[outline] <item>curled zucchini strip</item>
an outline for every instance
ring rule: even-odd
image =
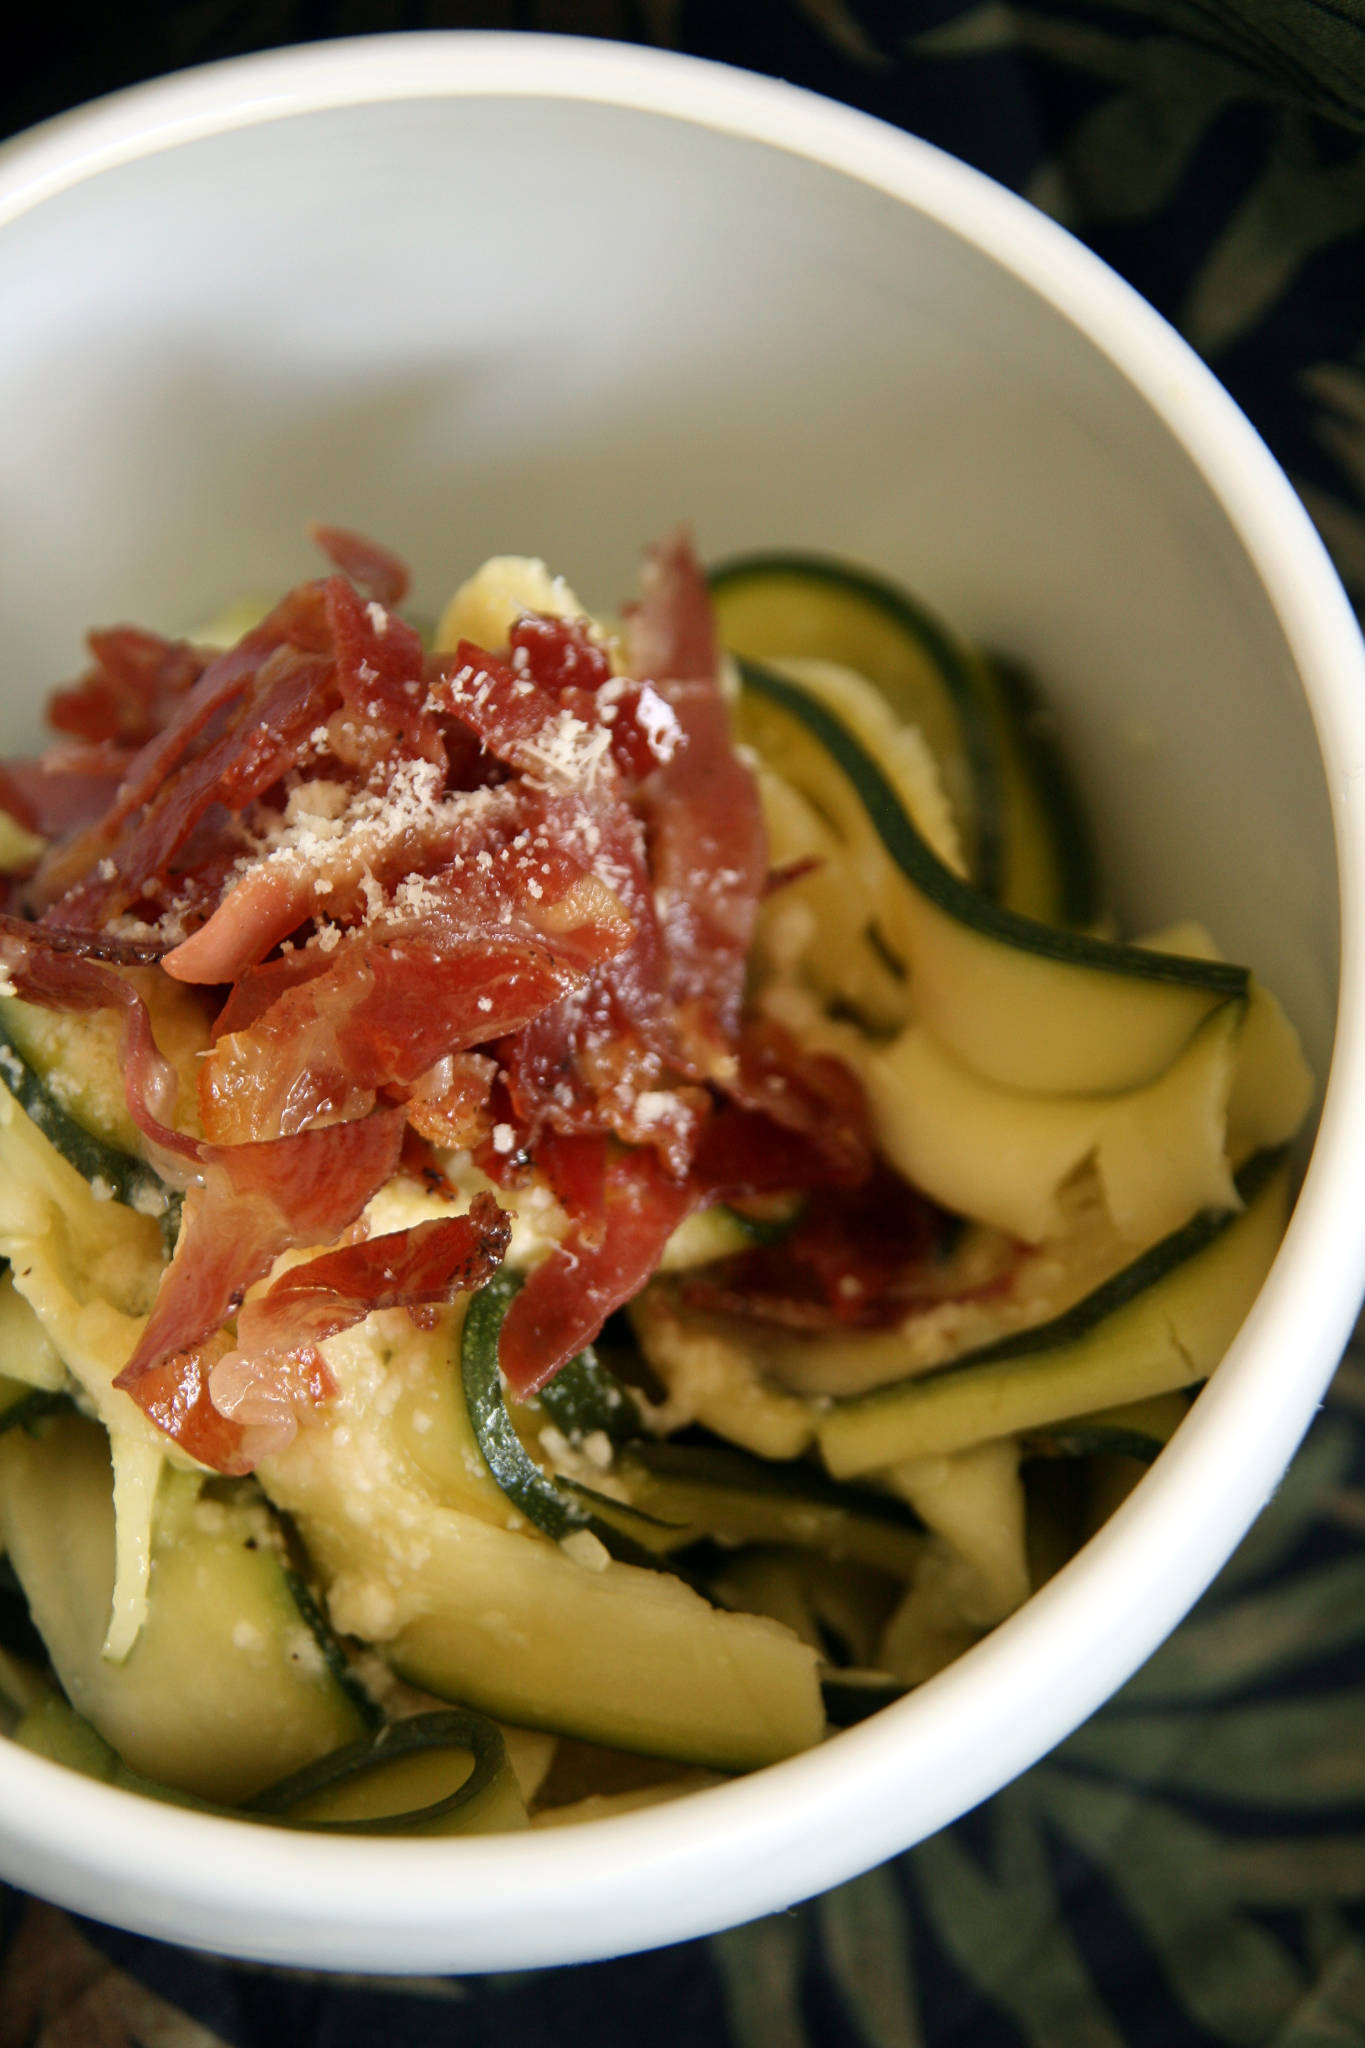
[[[513,1505],[544,1535],[561,1544],[579,1534],[591,1535],[622,1561],[652,1566],[655,1553],[597,1514],[586,1504],[596,1496],[581,1484],[560,1483],[542,1471],[523,1446],[507,1409],[498,1362],[498,1342],[503,1321],[523,1277],[503,1268],[470,1299],[461,1336],[460,1364],[466,1404],[476,1442],[493,1479]],[[589,1367],[584,1353],[563,1371],[580,1370],[560,1404],[561,1415],[574,1417],[573,1427],[580,1429],[586,1412],[598,1417],[592,1427],[605,1427],[608,1415],[624,1426],[623,1404],[607,1400],[608,1374],[594,1357]],[[612,1512],[653,1525],[656,1520],[613,1500]]]
[[[38,1130],[87,1181],[111,1199],[158,1220],[168,1252],[173,1248],[180,1224],[182,1200],[146,1162],[99,1137],[65,1108],[25,1058],[9,1035],[0,1030],[0,1077]]]
[[[1257,1294],[1283,1234],[1289,1198],[1288,1168],[1282,1153],[1257,1155],[1236,1179],[1241,1211],[1203,1211],[1063,1314],[903,1382],[835,1405],[819,1422],[819,1441],[827,1466],[837,1478],[882,1470],[904,1459],[941,1455],[1011,1434],[1027,1435],[1072,1416],[1189,1387],[1213,1372]]]
[[[557,1428],[573,1441],[600,1431],[615,1445],[637,1440],[643,1433],[643,1423],[635,1401],[600,1359],[592,1346],[587,1346],[542,1388],[535,1398]]]
[[[1045,925],[1008,910],[942,866],[917,830],[880,766],[840,718],[792,678],[743,661],[740,733],[783,774],[819,781],[831,801],[856,818],[860,807],[888,858],[887,935],[908,965],[916,1014],[967,1066],[1007,1086],[1046,1093],[1120,1092],[1152,1079],[1176,1057],[1206,1015],[1229,997],[1245,997],[1250,979],[1244,968],[1115,943]]]
[[[558,1542],[587,1527],[591,1518],[588,1508],[565,1496],[553,1480],[543,1473],[525,1450],[508,1414],[498,1364],[498,1342],[502,1323],[519,1286],[519,1276],[501,1270],[470,1299],[461,1336],[460,1366],[467,1408],[478,1447],[496,1483],[517,1509],[544,1535]]]
[[[1124,1236],[1135,1244],[1153,1242],[1201,1208],[1237,1206],[1226,1150],[1228,1100],[1234,1081],[1245,1002],[1230,1000],[1205,1018],[1176,1059],[1154,1080],[1118,1095],[1040,1094],[1000,1087],[956,1060],[923,1026],[911,1025],[888,1045],[871,1049],[858,1060],[886,1155],[906,1178],[949,1209],[993,1225],[1031,1244],[1062,1230],[1061,1187],[1086,1159],[1094,1157],[1110,1215]]]
[[[997,654],[982,657],[982,667],[997,732],[1004,848],[1000,887],[993,892],[1005,907],[1045,923],[1080,929],[1093,928],[1103,913],[1097,853],[1080,795],[1056,736],[1051,714],[1025,668]]]
[[[38,1687],[28,1697],[13,1738],[24,1748],[118,1789],[224,1819],[257,1821],[309,1832],[383,1835],[481,1832],[526,1825],[526,1816],[499,1726],[483,1715],[464,1708],[442,1709],[383,1725],[374,1733],[335,1750],[270,1785],[243,1806],[198,1797],[134,1770],[68,1702],[50,1689]],[[470,1757],[472,1769],[450,1788],[449,1752]]]
[[[740,659],[759,661],[815,659],[843,664],[869,679],[900,723],[921,732],[938,766],[974,881],[989,896],[1000,892],[1003,856],[998,742],[987,680],[973,651],[910,595],[869,570],[815,553],[764,553],[735,558],[712,570],[710,580],[721,640]]]
[[[511,1774],[503,1733],[493,1720],[466,1708],[432,1711],[385,1725],[375,1735],[358,1740],[300,1769],[258,1794],[245,1810],[251,1816],[314,1832],[386,1834],[397,1832],[458,1832],[477,1824],[480,1812],[507,1789]],[[386,1807],[386,1779],[430,1778],[430,1768],[404,1774],[400,1767],[416,1758],[429,1768],[444,1751],[466,1752],[473,1760],[469,1775],[453,1789],[410,1806]]]

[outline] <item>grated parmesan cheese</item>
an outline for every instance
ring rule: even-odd
[[[589,726],[566,709],[560,709],[530,738],[519,744],[519,763],[530,780],[541,780],[552,787],[592,789],[610,754],[611,735],[605,727]]]

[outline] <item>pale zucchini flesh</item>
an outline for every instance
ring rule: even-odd
[[[890,1501],[873,1494],[831,1488],[823,1473],[800,1464],[772,1464],[720,1448],[670,1444],[665,1440],[632,1446],[618,1458],[613,1475],[634,1506],[659,1519],[656,1541],[662,1553],[677,1550],[703,1538],[738,1547],[746,1544],[783,1545],[906,1577],[914,1570],[921,1538],[911,1520]]]
[[[846,804],[861,805],[885,850],[894,882],[887,892],[887,936],[908,967],[916,1014],[963,1063],[1003,1085],[1046,1093],[1120,1092],[1152,1079],[1174,1060],[1208,1012],[1230,997],[1245,997],[1249,977],[1243,968],[1105,941],[1033,922],[1000,906],[943,867],[919,835],[886,777],[855,736],[824,704],[789,678],[746,661],[739,719],[740,735],[800,786],[842,787]]]
[[[1235,1200],[1227,1154],[1227,1112],[1246,1004],[1234,998],[1208,1015],[1166,1071],[1136,1089],[1113,1095],[1050,1095],[1011,1089],[986,1080],[948,1052],[925,1026],[912,1025],[889,1045],[870,1048],[858,1059],[883,1151],[904,1177],[952,1211],[990,1223],[1028,1243],[1039,1243],[1062,1228],[1060,1189],[1071,1175],[1093,1158],[1113,1221],[1135,1245],[1156,1240],[1202,1207],[1232,1205]]]
[[[73,1413],[53,1418],[36,1437],[17,1430],[0,1439],[0,1506],[6,1547],[62,1686],[72,1705],[133,1770],[199,1797],[233,1803],[249,1798],[287,1771],[358,1737],[365,1725],[354,1697],[337,1681],[291,1595],[282,1558],[264,1533],[265,1512],[194,1500],[198,1482],[186,1475],[188,1494],[160,1527],[153,1546],[147,1616],[137,1640],[122,1663],[102,1654],[114,1585],[114,1514],[108,1451],[103,1430]]]
[[[596,1571],[537,1534],[494,1527],[452,1508],[421,1502],[419,1523],[404,1522],[414,1503],[389,1491],[361,1528],[347,1519],[344,1503],[271,1486],[294,1512],[307,1548],[329,1587],[335,1621],[372,1586],[389,1602],[381,1649],[392,1668],[410,1684],[523,1726],[548,1729],[632,1751],[728,1770],[751,1768],[796,1752],[818,1740],[824,1725],[814,1659],[807,1647],[761,1619],[719,1612],[674,1577],[602,1558]],[[407,1526],[421,1527],[421,1569],[404,1568],[412,1541]]]
[[[1201,1214],[1062,1316],[906,1382],[832,1408],[818,1424],[819,1449],[837,1478],[877,1471],[905,1459],[947,1453],[1008,1435],[1028,1432],[1090,1410],[1186,1388],[1212,1373],[1258,1293],[1282,1236],[1290,1199],[1287,1162],[1259,1160],[1241,1176],[1246,1207],[1239,1212]]]
[[[994,712],[1001,791],[1003,855],[998,899],[1006,908],[1040,922],[1082,930],[1095,927],[1103,912],[1095,844],[1069,766],[1059,745],[1051,714],[1020,665],[997,656],[983,658],[988,700]]]
[[[810,659],[838,663],[866,678],[880,693],[899,722],[919,730],[937,763],[973,880],[989,894],[997,888],[1001,861],[999,798],[993,711],[982,669],[972,651],[926,609],[877,575],[821,555],[749,555],[718,565],[710,578],[720,640],[736,656],[761,662]]]

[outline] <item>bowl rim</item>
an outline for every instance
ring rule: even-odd
[[[912,135],[788,84],[668,51],[571,37],[438,30],[350,39],[240,57],[134,87],[52,119],[0,146],[0,228],[85,180],[165,150],[260,123],[375,102],[476,96],[585,101],[652,114],[758,142],[872,186],[944,225],[1058,310],[1129,381],[1209,486],[1265,589],[1305,689],[1328,781],[1336,844],[1342,949],[1335,1043],[1317,1138],[1280,1256],[1219,1374],[1148,1478],[1075,1561],[929,1687],[815,1750],[726,1785],[648,1810],[536,1834],[420,1842],[271,1833],[266,1856],[259,1826],[152,1804],[0,1743],[0,1862],[15,1880],[77,1911],[151,1935],[262,1961],[377,1972],[519,1968],[603,1958],[715,1931],[805,1898],[880,1862],[970,1809],[1044,1754],[1132,1673],[1199,1596],[1274,1488],[1336,1365],[1365,1285],[1365,1240],[1354,1224],[1365,1198],[1365,908],[1365,649],[1348,602],[1304,508],[1253,428],[1204,365],[1149,305],[1058,225],[988,178]],[[1236,1431],[1238,1459],[1206,1460],[1204,1446]]]

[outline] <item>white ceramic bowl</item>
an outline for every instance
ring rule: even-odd
[[[835,1884],[954,1819],[1049,1749],[1138,1665],[1206,1585],[1275,1484],[1331,1374],[1359,1296],[1365,1237],[1365,1024],[1361,1006],[1365,661],[1349,610],[1308,521],[1264,447],[1215,382],[1146,305],[1058,229],[991,183],[903,134],[778,84],[651,52],[560,39],[448,36],[342,43],[230,63],[127,93],[52,123],[0,151],[0,530],[9,745],[31,738],[42,690],[74,669],[85,624],[120,617],[184,626],[239,593],[313,571],[301,530],[310,516],[362,527],[409,555],[429,609],[468,566],[495,550],[542,553],[602,605],[629,590],[642,543],[685,516],[709,555],[757,545],[810,545],[872,558],[972,633],[1015,650],[1046,676],[1093,801],[1126,914],[1144,922],[1197,912],[1286,998],[1328,1087],[1299,1205],[1272,1276],[1217,1379],[1150,1477],[1094,1542],[1011,1622],[903,1704],[797,1760],[675,1805],[577,1830],[463,1841],[318,1840],[146,1805],[0,1744],[0,1870],[79,1911],[181,1941],[265,1959],[378,1971],[501,1968],[604,1956],[720,1928]]]

